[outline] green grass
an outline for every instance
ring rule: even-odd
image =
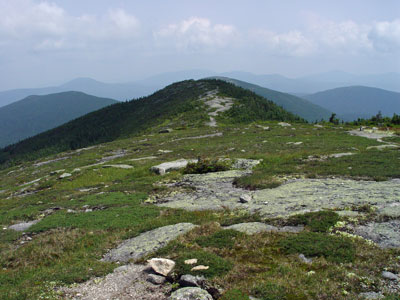
[[[219,299],[222,300],[248,300],[250,299],[249,296],[240,290],[236,289],[231,289],[224,293],[224,295]]]
[[[324,233],[338,219],[334,212],[309,213],[286,221],[285,225],[304,224],[310,232],[298,234],[268,233],[250,236],[223,231],[216,222],[223,226],[244,222],[263,221],[257,214],[251,215],[242,211],[204,211],[194,212],[160,208],[143,202],[149,196],[161,195],[172,191],[170,187],[161,186],[159,182],[177,181],[181,178],[182,172],[173,172],[163,176],[154,175],[149,170],[152,165],[181,158],[209,157],[211,161],[223,158],[241,158],[264,159],[252,175],[237,179],[236,184],[250,189],[275,187],[289,178],[338,176],[359,179],[385,179],[400,176],[400,163],[397,150],[366,150],[367,146],[380,145],[376,141],[350,136],[345,131],[351,128],[340,129],[334,125],[316,129],[311,125],[294,123],[295,130],[280,127],[275,122],[263,122],[262,126],[269,126],[272,130],[266,131],[249,124],[237,125],[222,124],[216,129],[224,135],[201,140],[178,139],[214,133],[214,128],[183,126],[176,117],[162,122],[164,127],[181,128],[168,134],[158,134],[158,128],[148,129],[144,136],[135,136],[103,144],[99,147],[79,152],[63,153],[68,159],[37,167],[27,163],[0,171],[0,201],[0,224],[4,227],[22,221],[45,217],[28,231],[33,240],[20,245],[22,234],[9,230],[0,230],[0,299],[38,299],[39,295],[49,292],[54,281],[58,285],[84,281],[93,276],[101,276],[110,272],[115,266],[98,260],[105,252],[125,239],[158,227],[183,222],[191,222],[202,226],[154,254],[174,258],[196,255],[216,258],[212,261],[203,260],[202,264],[221,265],[222,269],[209,277],[210,284],[232,291],[232,297],[250,295],[255,296],[255,288],[270,285],[284,288],[283,299],[320,299],[353,300],[362,290],[362,283],[372,290],[383,290],[380,274],[386,268],[397,270],[399,250],[382,250],[358,240],[349,240]],[[133,165],[133,169],[127,170],[97,167],[83,168],[100,160],[118,149],[123,149],[128,154],[111,162]],[[353,156],[317,161],[307,161],[309,155],[318,157],[341,152],[355,152]],[[60,180],[50,172],[63,169],[70,173],[75,168],[82,168],[70,178]],[[33,195],[17,196],[22,184],[42,177],[40,183],[27,186]],[[298,252],[314,258],[312,265],[306,265],[298,259]],[[156,155],[154,160],[131,161],[129,159]],[[60,209],[44,217],[44,210],[56,207]],[[86,214],[84,205],[95,210]],[[302,140],[302,145],[286,144]],[[356,277],[348,278],[347,273],[355,273]],[[67,213],[67,209],[74,209],[77,213]],[[161,154],[160,149],[174,152]],[[86,188],[97,188],[90,191],[79,191]],[[273,293],[264,297],[275,297]],[[396,296],[387,296],[394,300]]]
[[[203,236],[196,239],[195,241],[198,245],[202,247],[225,248],[233,247],[237,238],[243,235],[244,234],[235,230],[228,229],[226,230],[221,230],[209,236]]]
[[[233,263],[213,253],[200,250],[186,250],[177,254],[176,261],[176,273],[179,275],[177,276],[187,274],[204,276],[207,278],[212,278],[218,276],[222,276],[229,272],[233,268]],[[206,270],[202,270],[194,271],[191,270],[195,265],[189,265],[184,263],[184,260],[196,258],[198,261],[196,265],[204,265],[210,267]]]
[[[343,262],[350,262],[354,261],[355,255],[355,248],[350,239],[331,235],[327,235],[320,233],[305,232],[289,237],[280,241],[280,246],[283,252],[287,254],[303,254],[307,257],[325,257],[327,260],[338,263]]]

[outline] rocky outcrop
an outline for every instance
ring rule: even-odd
[[[143,233],[136,237],[127,240],[121,243],[117,248],[113,249],[106,254],[103,259],[104,261],[121,262],[127,262],[132,259],[135,260],[139,259],[165,246],[169,242],[175,239],[180,235],[184,234],[196,227],[196,226],[190,223],[177,223],[179,224],[165,226]]]
[[[38,222],[40,221],[38,220],[32,220],[34,221],[24,222],[19,223],[9,226],[8,229],[9,229],[17,231],[25,231]]]

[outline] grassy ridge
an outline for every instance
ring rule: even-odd
[[[223,81],[215,80],[202,80],[196,81],[191,80],[173,84],[147,97],[123,103],[119,103],[91,113],[61,126],[0,150],[0,164],[32,159],[64,151],[111,141],[126,136],[137,134],[155,126],[160,126],[171,120],[176,120],[174,127],[186,127],[201,126],[208,118],[204,103],[198,99],[207,91],[218,89],[221,95],[238,99],[233,108],[225,114],[224,120],[229,123],[248,122],[260,120],[301,121],[299,117],[287,112],[273,103],[253,93]]]

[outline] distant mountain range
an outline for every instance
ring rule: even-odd
[[[65,92],[70,91],[77,91],[92,95],[94,96],[115,99],[121,101],[129,100],[147,95],[158,89],[158,87],[150,87],[135,83],[103,83],[90,78],[77,78],[62,85],[53,87],[25,89],[17,89],[4,91],[0,92],[0,107],[22,99],[32,95],[45,95]]]
[[[392,117],[394,113],[400,114],[400,93],[388,91],[383,89],[360,86],[352,86],[328,90],[310,95],[302,96],[315,104],[316,104],[336,113],[339,117],[346,121],[351,121],[360,118],[369,118],[381,111],[382,115]]]
[[[247,72],[237,71],[221,73],[207,70],[188,70],[186,71],[172,72],[159,74],[133,82],[121,83],[104,83],[88,78],[78,78],[59,86],[43,88],[27,89],[17,89],[0,92],[0,107],[22,99],[31,95],[43,95],[74,90],[100,97],[105,97],[123,101],[146,96],[174,82],[190,79],[199,79],[214,76],[219,76],[232,78],[254,84],[277,91],[299,95],[310,94],[330,89],[346,86],[361,85],[386,89],[392,91],[400,92],[400,74],[396,73],[391,73],[371,75],[355,75],[343,72],[337,71],[296,78],[288,78],[279,74],[258,75]]]
[[[282,107],[286,110],[299,116],[311,122],[316,121],[320,121],[321,119],[328,120],[332,113],[332,112],[324,108],[309,101],[295,96],[290,94],[284,93],[269,89],[263,87],[238,80],[230,78],[224,77],[213,77],[215,78],[227,81],[232,83],[243,88],[250,90],[259,95],[267,99],[272,101],[276,104]]]
[[[106,98],[101,98],[85,94],[81,92],[65,92],[61,93],[53,94],[42,96],[29,96],[24,99],[5,106],[0,108],[0,148],[45,131],[51,129],[71,120],[109,105],[117,103],[117,101]]]

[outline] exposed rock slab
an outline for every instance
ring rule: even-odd
[[[396,149],[400,148],[400,146],[399,145],[391,144],[386,144],[384,145],[374,146],[370,146],[366,148],[367,150],[374,149],[380,150],[389,149]]]
[[[250,235],[263,232],[289,232],[296,233],[301,231],[305,228],[302,226],[292,226],[278,227],[270,225],[260,222],[250,222],[246,223],[242,223],[236,224],[229,226],[223,228],[226,229],[231,229],[245,233],[249,235]]]
[[[8,229],[11,229],[17,231],[24,231],[28,229],[35,224],[39,222],[39,220],[32,220],[34,221],[24,222],[19,223],[9,226]]]
[[[196,287],[185,287],[187,288],[182,288],[172,293],[169,299],[170,300],[213,300],[212,296],[206,291],[200,288]]]
[[[141,265],[129,264],[115,269],[113,273],[109,274],[103,278],[95,278],[81,284],[71,287],[64,287],[59,290],[63,292],[65,297],[69,299],[90,300],[106,300],[113,299],[126,300],[130,299],[153,300],[166,300],[167,298],[166,294],[170,293],[170,285],[156,285],[148,281],[147,280],[149,275],[146,271],[146,266]]]
[[[133,167],[133,166],[125,164],[107,164],[109,165],[104,165],[101,167],[106,168],[113,168],[128,169],[132,169]]]
[[[149,160],[155,159],[158,157],[154,156],[150,156],[146,157],[143,157],[139,158],[129,159],[129,161],[134,161]]]
[[[377,140],[386,137],[390,137],[394,135],[394,132],[390,131],[383,131],[379,130],[365,129],[361,131],[358,129],[354,130],[349,131],[349,134],[352,135],[363,137],[371,139],[375,139]]]
[[[193,159],[192,160],[180,159],[178,160],[177,160],[160,164],[152,167],[151,168],[150,170],[156,173],[156,174],[163,175],[173,170],[177,170],[185,168],[188,164],[189,163],[195,163],[198,161]]]
[[[179,224],[165,226],[143,233],[136,237],[127,240],[121,243],[117,248],[113,249],[106,254],[103,259],[105,261],[110,261],[114,262],[118,261],[122,262],[126,262],[132,259],[137,260],[165,246],[169,242],[175,239],[180,235],[184,234],[197,226],[190,223],[177,223]]]
[[[378,223],[371,223],[367,225],[361,226],[356,227],[354,233],[372,241],[373,241],[383,248],[400,248],[400,220],[392,220],[388,222]]]
[[[368,204],[376,207],[379,215],[383,210],[386,215],[391,206],[396,212],[398,207],[392,206],[400,200],[400,186],[397,180],[379,182],[371,181],[358,181],[347,179],[301,179],[292,181],[273,189],[258,190],[252,193],[252,201],[246,204],[238,203],[239,196],[248,191],[232,186],[233,179],[248,174],[252,171],[244,171],[235,170],[231,171],[203,174],[185,175],[180,183],[174,185],[184,186],[194,189],[194,192],[178,193],[171,197],[167,197],[161,200],[159,205],[174,208],[181,208],[189,210],[205,210],[210,209],[215,210],[228,208],[233,209],[245,209],[253,213],[257,212],[264,217],[284,217],[294,214],[325,209],[343,208]]]

